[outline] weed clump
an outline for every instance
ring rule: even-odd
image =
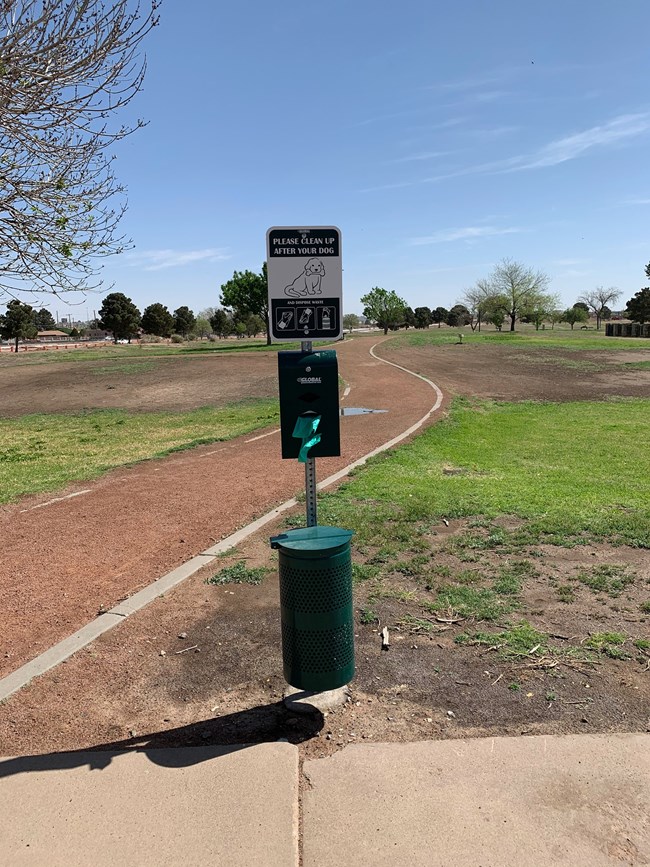
[[[259,585],[262,581],[269,569],[265,567],[248,568],[242,560],[232,565],[222,569],[214,575],[206,579],[206,583],[212,585],[221,585],[234,583],[239,584]]]
[[[602,632],[600,633],[594,633],[584,642],[584,646],[594,650],[613,659],[628,659],[629,655],[624,651],[622,646],[626,640],[625,634],[617,632]]]
[[[503,631],[498,633],[476,632],[472,634],[462,633],[455,638],[457,644],[482,645],[497,649],[501,655],[507,658],[521,658],[539,650],[543,651],[547,645],[548,636],[532,627],[527,621],[521,621],[519,624]]]
[[[514,608],[514,603],[500,598],[493,590],[462,586],[445,585],[439,589],[436,600],[425,605],[428,610],[435,613],[454,612],[464,618],[471,618],[478,621],[493,621]]]

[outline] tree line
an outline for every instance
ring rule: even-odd
[[[558,296],[546,292],[549,280],[546,274],[506,258],[495,267],[492,273],[464,292],[463,303],[457,303],[448,310],[440,305],[434,309],[422,306],[413,309],[394,291],[375,287],[361,298],[364,316],[386,332],[402,327],[427,328],[433,324],[460,327],[468,325],[474,330],[487,322],[501,331],[505,323],[513,332],[517,321],[534,324],[537,330],[545,323],[567,322],[571,327],[588,321],[590,314],[594,316],[599,330],[603,321],[611,316],[611,306],[622,294],[613,287],[599,287],[583,294],[573,306],[562,310],[558,307]],[[162,303],[149,304],[141,313],[131,298],[120,292],[109,293],[104,299],[97,318],[90,326],[111,332],[114,340],[130,340],[141,332],[149,335],[180,340],[213,336],[224,338],[231,335],[253,337],[266,332],[268,344],[268,293],[265,263],[259,275],[251,271],[234,272],[233,277],[221,286],[220,299],[222,307],[210,307],[196,314],[187,306],[181,306],[172,312]],[[45,308],[36,309],[18,300],[8,302],[6,314],[0,316],[0,338],[16,341],[35,338],[38,332],[57,327],[52,314]],[[625,315],[631,320],[642,324],[650,321],[650,287],[644,287],[626,302]],[[346,314],[343,319],[344,328],[351,330],[361,324],[357,314]],[[644,270],[650,280],[650,262]],[[73,328],[70,335],[77,336]]]
[[[403,327],[427,328],[432,324],[446,324],[452,327],[469,326],[480,331],[482,324],[491,324],[500,332],[506,323],[510,331],[514,331],[517,322],[532,323],[537,330],[545,323],[567,322],[573,331],[575,325],[587,322],[592,314],[596,319],[596,327],[600,331],[602,321],[612,316],[611,306],[622,294],[614,287],[598,287],[581,295],[574,305],[563,310],[559,307],[559,296],[546,292],[550,279],[544,272],[535,270],[511,259],[503,259],[488,277],[477,280],[473,286],[465,290],[462,301],[448,310],[440,306],[434,309],[424,306],[413,309],[394,291],[376,287],[361,298],[364,316],[386,332]],[[650,320],[650,286],[638,291],[626,304],[625,314],[629,319],[642,323]],[[354,314],[345,314],[343,322],[346,329],[351,330],[359,325],[359,318]],[[650,279],[650,262],[644,271]]]

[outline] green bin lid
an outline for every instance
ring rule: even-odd
[[[353,535],[352,531],[330,526],[316,526],[293,530],[271,537],[270,544],[273,549],[280,549],[297,553],[305,558],[322,556],[324,552],[334,554],[338,550],[348,545]]]

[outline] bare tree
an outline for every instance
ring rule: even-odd
[[[473,332],[476,328],[480,333],[481,327],[481,323],[486,319],[486,313],[495,294],[489,281],[485,279],[478,279],[474,286],[465,290],[463,298],[465,304],[470,312],[471,318],[470,325]]]
[[[110,147],[144,124],[140,119],[131,125],[109,125],[110,118],[129,103],[142,86],[147,62],[138,53],[141,40],[158,21],[157,10],[161,0],[147,0],[147,11],[141,11],[139,0],[0,0],[0,293],[14,298],[18,293],[45,291],[57,293],[100,287],[98,258],[120,252],[130,243],[117,234],[117,225],[126,208],[125,191],[113,175]]]
[[[510,259],[504,259],[495,268],[488,281],[492,296],[502,296],[506,305],[505,311],[510,320],[510,331],[514,331],[516,320],[524,309],[531,306],[536,295],[542,294],[548,285],[550,279],[544,272],[531,269],[522,264]]]
[[[605,308],[611,303],[615,302],[620,296],[621,292],[614,287],[605,288],[600,286],[595,289],[580,296],[579,300],[586,304],[596,317],[597,330],[600,330],[602,318],[606,311]]]

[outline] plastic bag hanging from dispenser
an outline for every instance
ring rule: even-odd
[[[321,415],[305,415],[297,417],[292,436],[302,440],[302,444],[299,451],[298,461],[302,463],[306,463],[308,457],[308,453],[311,448],[320,442],[321,438],[321,434],[316,432],[321,420]]]

